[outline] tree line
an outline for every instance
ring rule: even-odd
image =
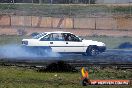
[[[56,4],[95,4],[96,0],[0,0],[0,3],[43,3]]]

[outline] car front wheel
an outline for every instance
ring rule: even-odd
[[[89,46],[87,50],[86,49],[86,54],[90,56],[95,56],[99,54],[99,52],[96,46]]]

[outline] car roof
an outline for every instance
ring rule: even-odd
[[[44,32],[49,34],[52,33],[70,33],[72,32],[68,32],[60,31],[55,31],[51,32]]]

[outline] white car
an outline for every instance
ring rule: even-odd
[[[37,50],[41,49],[41,51],[44,51],[42,49],[50,51],[60,53],[80,53],[84,55],[88,55],[93,56],[105,51],[106,49],[106,47],[104,43],[96,41],[82,39],[69,32],[44,32],[46,33],[41,33],[31,39],[23,39],[22,41],[22,45],[27,47],[32,48],[37,52],[40,52]],[[41,52],[42,53],[44,52]]]

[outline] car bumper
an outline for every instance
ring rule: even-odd
[[[99,52],[105,52],[106,50],[106,46],[99,46],[98,48]]]

